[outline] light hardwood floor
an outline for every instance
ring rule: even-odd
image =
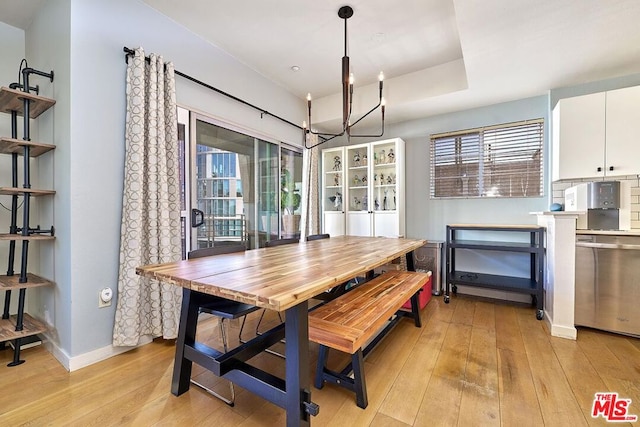
[[[535,319],[534,310],[528,307],[490,302],[458,296],[447,305],[435,296],[422,312],[423,326],[420,330],[404,319],[365,361],[369,406],[365,411],[357,407],[352,393],[327,384],[322,390],[312,389],[312,400],[320,405],[320,414],[312,419],[312,426],[560,426],[607,425],[603,418],[593,419],[590,414],[595,392],[611,391],[632,400],[629,413],[640,415],[640,340],[581,328],[576,341],[551,337],[544,323]],[[12,356],[10,351],[0,351],[0,425],[147,426],[264,426],[285,425],[283,410],[239,388],[235,407],[230,407],[195,387],[178,398],[170,394],[174,347],[171,341],[157,340],[151,344],[71,373],[66,372],[53,357],[41,347],[24,351],[25,364],[12,368],[4,367]],[[277,374],[283,374],[284,361],[272,355],[262,354],[254,359],[254,363]],[[223,392],[228,392],[227,384],[196,367],[193,375]],[[216,320],[209,318],[202,325],[199,332],[203,340],[210,341],[217,333]],[[336,364],[345,359],[334,353],[329,362]],[[316,361],[317,347],[312,345],[312,362]]]

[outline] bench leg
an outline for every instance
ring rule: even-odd
[[[411,307],[412,313],[416,327],[421,327],[420,311],[419,304],[419,293],[423,290],[420,290],[414,294],[411,298]]]
[[[324,373],[328,357],[329,348],[323,345],[319,345],[319,352],[317,362],[316,372],[314,386],[318,389],[322,389],[324,384]]]
[[[354,389],[356,396],[356,402],[358,407],[364,409],[368,406],[368,402],[366,386],[365,380],[364,365],[364,359],[362,349],[358,349],[358,351],[352,355],[352,365],[354,376]]]

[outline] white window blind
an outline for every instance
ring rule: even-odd
[[[538,197],[543,195],[543,162],[544,124],[542,118],[524,122],[512,123],[463,131],[432,135],[430,151],[431,171],[431,198],[513,197]]]

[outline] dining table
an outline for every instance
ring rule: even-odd
[[[286,410],[286,426],[309,426],[311,417],[319,412],[319,406],[311,401],[308,324],[309,300],[333,288],[358,277],[373,277],[374,269],[405,256],[407,270],[413,270],[413,251],[424,245],[426,240],[405,238],[348,236],[333,236],[329,238],[168,263],[141,266],[136,269],[137,274],[182,287],[183,294],[171,389],[174,395],[179,396],[189,389],[192,366],[194,362]],[[284,313],[284,323],[224,353],[195,340],[199,308],[211,296],[241,302]],[[285,378],[281,378],[251,365],[251,358],[285,338]]]

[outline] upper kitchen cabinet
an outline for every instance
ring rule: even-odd
[[[564,99],[560,100],[553,112],[553,172],[552,176],[554,181],[567,179],[596,178],[635,174],[640,173],[640,164],[636,161],[640,153],[640,146],[636,141],[640,126],[640,87],[633,87]]]
[[[611,176],[616,175],[634,175],[640,173],[640,86],[635,86],[606,92],[606,130],[605,175]]]

